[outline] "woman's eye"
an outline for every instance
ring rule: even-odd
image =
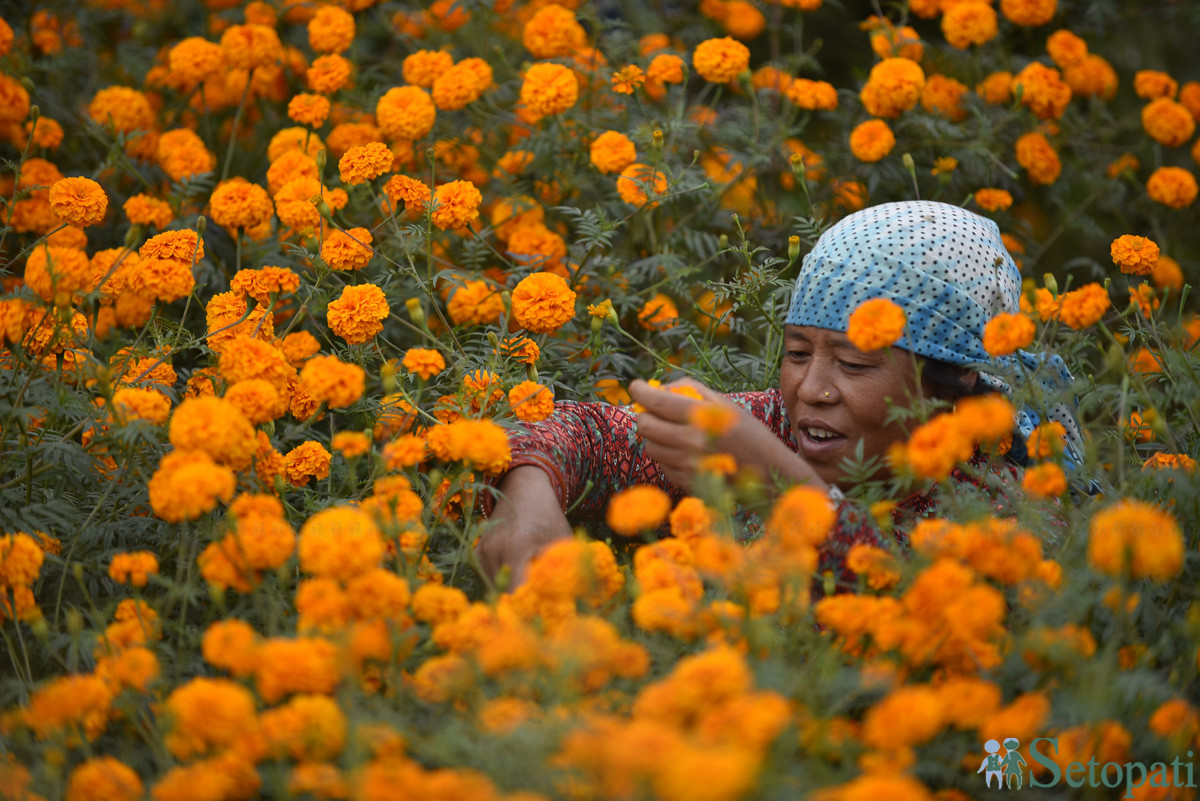
[[[867,369],[870,365],[858,363],[854,363],[845,361],[840,361],[841,366],[846,369],[853,370],[862,370]]]
[[[807,358],[810,354],[806,352],[796,351],[792,350],[787,352],[788,358],[795,360]]]

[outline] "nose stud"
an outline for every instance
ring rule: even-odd
[[[827,391],[825,392],[824,393],[824,397],[828,399],[829,398],[831,397],[831,393]]]

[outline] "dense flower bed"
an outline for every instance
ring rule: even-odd
[[[693,4],[442,0],[433,3],[87,0],[0,19],[0,482],[0,797],[22,799],[468,798],[733,800],[742,798],[957,799],[997,796],[979,771],[990,739],[1018,738],[1030,780],[1086,795],[1107,793],[1103,781],[1068,785],[1071,763],[1117,763],[1128,798],[1191,798],[1166,765],[1200,745],[1197,448],[1200,322],[1185,282],[1197,276],[1200,83],[1186,32],[1200,29],[1194,4],[1075,0],[913,0],[907,3],[711,0]],[[916,197],[959,203],[995,220],[1027,277],[1021,312],[989,322],[985,347],[998,357],[1026,347],[1060,353],[1075,375],[1087,450],[1072,470],[1053,423],[1034,431],[1023,494],[1001,515],[978,496],[945,490],[941,518],[919,522],[906,549],[854,548],[847,557],[854,587],[812,572],[834,515],[824,495],[795,487],[773,503],[716,453],[692,496],[676,504],[643,487],[618,495],[589,534],[543,552],[518,590],[501,594],[479,574],[480,497],[511,460],[506,431],[552,414],[555,398],[625,402],[630,379],[692,376],[724,392],[777,385],[782,317],[800,257],[835,220],[864,205]],[[1000,440],[1013,409],[999,400],[916,409],[894,482],[862,482],[852,498],[886,530],[892,504]],[[863,305],[850,334],[864,349],[893,343],[905,324],[892,307]],[[766,535],[745,547],[737,507],[759,513]],[[703,409],[695,423],[720,432],[722,415]]]

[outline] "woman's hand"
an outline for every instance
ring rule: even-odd
[[[572,530],[562,510],[549,478],[541,468],[523,464],[508,471],[497,485],[500,492],[487,527],[477,543],[476,552],[482,567],[488,578],[495,583],[506,566],[512,571],[506,589],[512,590],[524,582],[529,562],[544,548],[554,542],[572,536]]]
[[[645,442],[645,453],[661,466],[669,479],[684,492],[690,492],[701,458],[712,453],[727,453],[734,457],[740,468],[747,467],[755,471],[770,485],[776,476],[791,482],[804,482],[818,489],[825,489],[826,485],[807,463],[746,410],[694,379],[685,378],[660,388],[652,387],[644,381],[636,380],[629,386],[631,397],[645,408],[638,415],[638,432]],[[714,438],[691,423],[692,414],[703,403],[719,404],[733,412],[733,424],[722,434]],[[668,391],[675,386],[689,386],[702,396],[703,401]]]

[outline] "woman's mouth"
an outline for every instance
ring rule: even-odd
[[[839,449],[842,443],[847,440],[846,435],[821,425],[800,425],[798,429],[798,439],[802,454],[808,459],[819,459],[825,457],[835,450]]]

